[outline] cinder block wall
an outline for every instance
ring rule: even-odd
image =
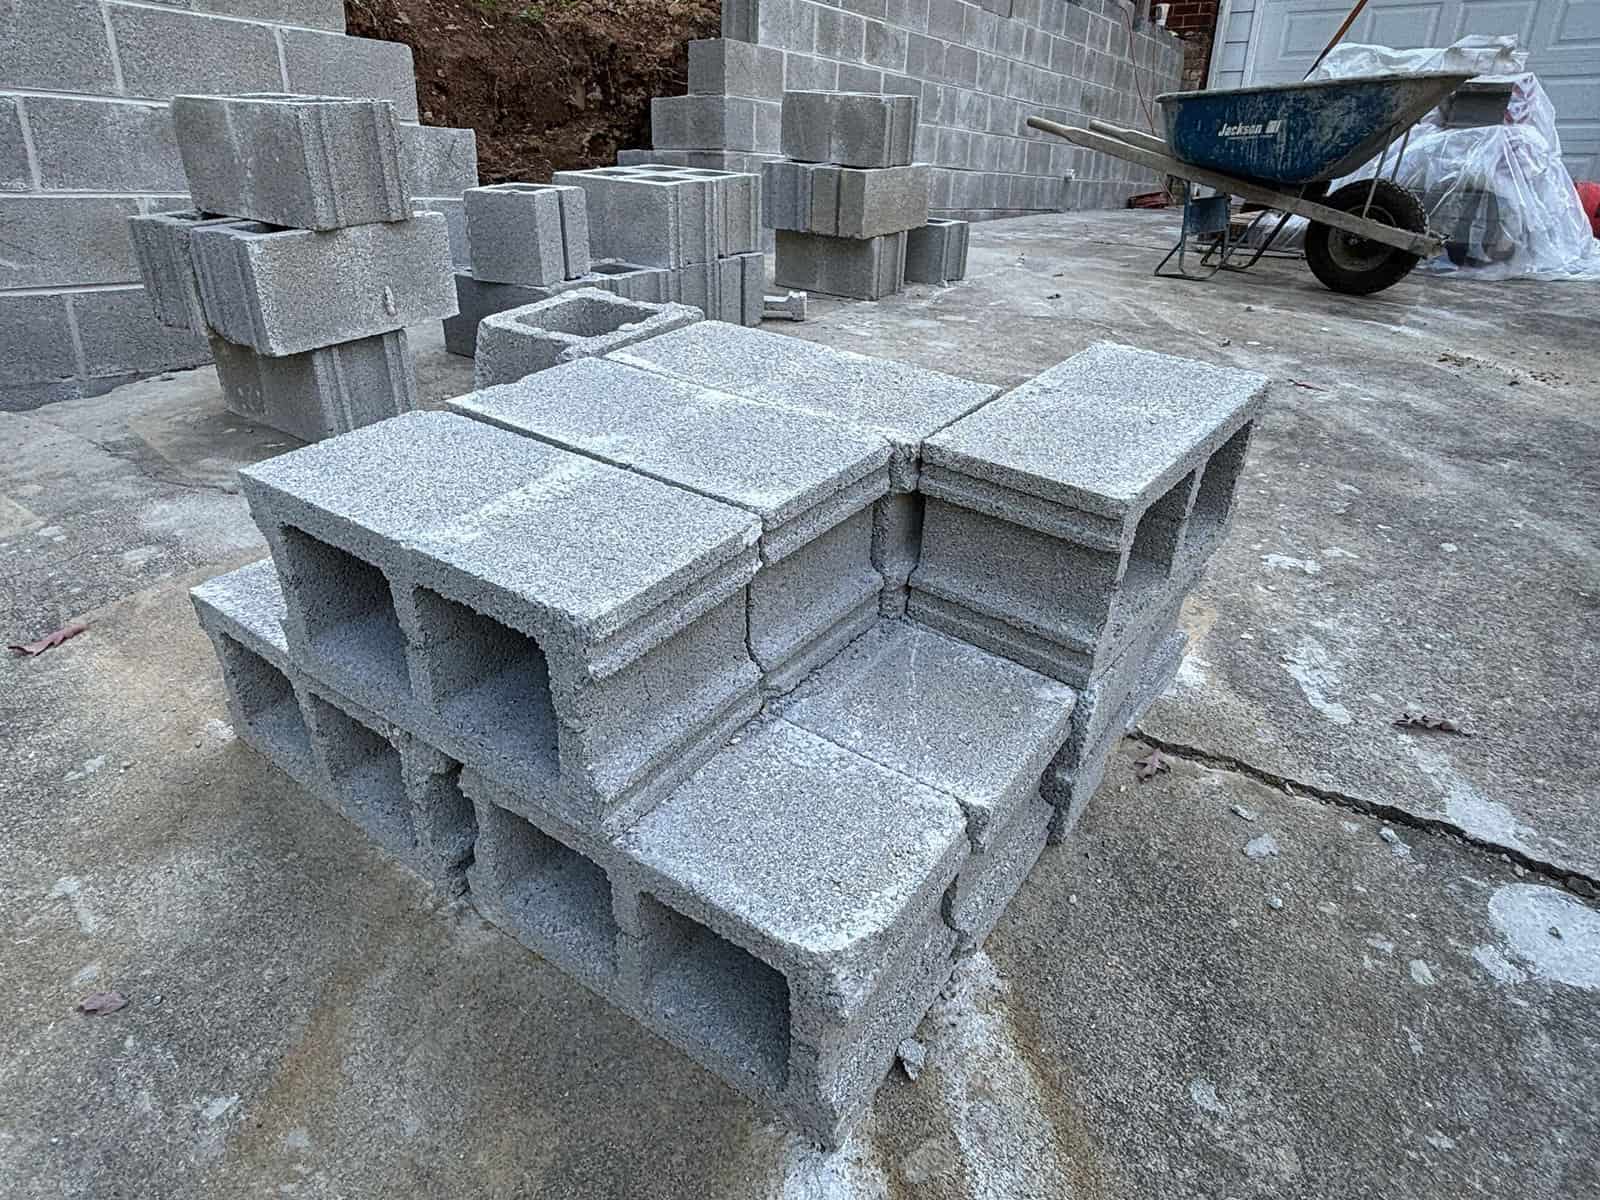
[[[406,45],[344,36],[343,0],[0,0],[0,409],[18,409],[104,391],[138,375],[210,361],[205,340],[157,325],[141,287],[127,232],[127,216],[185,207],[186,185],[165,102],[176,93],[290,91],[391,98],[402,121],[418,121],[411,51]],[[414,156],[439,153],[428,138],[412,138]]]
[[[1144,21],[1142,0],[880,0],[723,0],[723,36],[782,49],[785,88],[876,91],[920,95],[922,108],[915,160],[932,164],[931,211],[936,216],[983,219],[1044,211],[1120,207],[1129,195],[1157,186],[1154,177],[1130,165],[1028,129],[1024,119],[1033,114],[1080,126],[1093,118],[1146,129],[1145,104],[1159,124],[1154,95],[1179,88],[1183,45],[1175,35]]]

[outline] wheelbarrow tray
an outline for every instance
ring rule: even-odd
[[[1432,72],[1416,74],[1395,74],[1212,91],[1169,93],[1156,98],[1162,107],[1169,153],[1180,161],[1201,168],[1281,188],[1340,178],[1363,165],[1400,132],[1405,130],[1468,79],[1471,73]]]

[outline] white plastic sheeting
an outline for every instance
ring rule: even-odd
[[[1422,198],[1430,228],[1446,237],[1447,252],[1418,268],[1474,280],[1533,279],[1600,279],[1600,248],[1562,159],[1553,106],[1512,37],[1467,37],[1446,48],[1397,50],[1379,46],[1345,45],[1334,48],[1313,73],[1312,79],[1448,70],[1475,71],[1481,76],[1508,78],[1514,85],[1504,125],[1460,129],[1446,129],[1436,108],[1414,126],[1395,178]],[[1293,217],[1274,245],[1289,246],[1302,241],[1304,221]],[[1376,160],[1333,186],[1373,176]],[[1394,169],[1394,149],[1381,169],[1386,176]]]

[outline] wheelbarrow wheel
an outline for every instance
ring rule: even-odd
[[[1420,261],[1419,256],[1313,221],[1307,229],[1304,248],[1308,266],[1319,281],[1332,290],[1346,294],[1367,295],[1386,289],[1405,277]],[[1426,231],[1426,214],[1419,199],[1410,190],[1390,180],[1379,179],[1374,187],[1370,179],[1345,185],[1322,201],[1329,207],[1371,219],[1419,234]]]

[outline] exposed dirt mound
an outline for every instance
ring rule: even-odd
[[[405,42],[413,48],[423,123],[473,128],[477,134],[480,176],[485,183],[514,179],[545,181],[552,171],[612,164],[618,148],[649,147],[649,101],[652,96],[682,94],[686,81],[686,43],[691,39],[719,36],[720,0],[345,0],[349,34]]]

